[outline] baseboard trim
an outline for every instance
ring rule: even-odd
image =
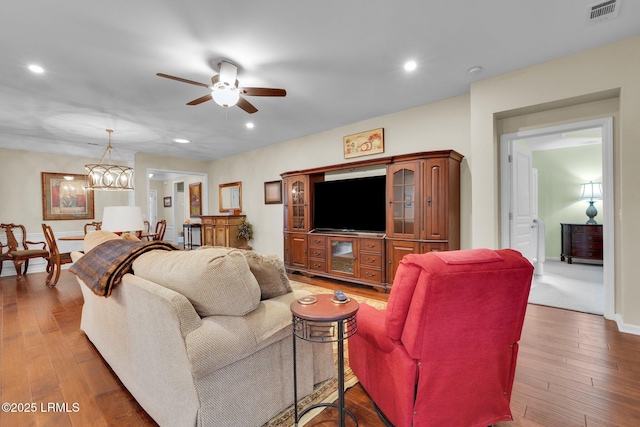
[[[621,315],[620,314],[616,314],[615,316],[615,320],[617,324],[618,328],[620,332],[632,334],[636,335],[640,335],[640,326],[636,325],[630,325],[625,323]]]

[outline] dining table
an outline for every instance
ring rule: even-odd
[[[71,236],[66,236],[58,237],[57,240],[68,241],[80,241],[84,240],[85,236],[86,235],[69,235]],[[153,240],[154,238],[158,236],[158,234],[157,233],[147,232],[143,232],[139,233],[136,233],[136,236],[141,239]]]
[[[65,263],[70,263],[70,253],[66,252],[60,254],[61,256],[57,257],[56,262],[57,263],[55,267],[60,272],[61,264]],[[86,235],[82,234],[83,235],[73,235],[57,237],[56,240],[59,241],[83,241]],[[153,240],[158,234],[144,231],[135,234],[141,239]],[[53,285],[55,287],[55,281]]]

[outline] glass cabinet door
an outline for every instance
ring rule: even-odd
[[[301,181],[296,181],[292,184],[291,197],[291,203],[290,207],[292,210],[292,223],[291,225],[293,230],[304,230],[306,221],[305,220],[305,183]]]
[[[350,276],[354,276],[356,269],[356,256],[355,239],[347,238],[331,238],[330,236],[329,241],[330,254],[329,252],[329,272]]]
[[[390,168],[390,189],[389,187],[391,210],[390,226],[387,231],[394,236],[405,236],[416,237],[418,232],[417,224],[418,224],[416,204],[418,192],[418,165],[415,163],[404,165],[396,165]]]

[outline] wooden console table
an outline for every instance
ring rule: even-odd
[[[572,264],[573,258],[599,261],[603,261],[603,233],[601,224],[571,224],[561,223],[561,261],[565,261],[565,257],[568,264]]]
[[[200,216],[201,220],[201,244],[204,246],[214,246],[239,247],[241,243],[238,240],[237,236],[238,226],[246,217],[245,215],[216,215],[214,216]]]

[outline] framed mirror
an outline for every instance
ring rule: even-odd
[[[242,211],[242,182],[235,182],[233,183],[219,184],[219,211],[227,213],[231,210],[235,210]]]

